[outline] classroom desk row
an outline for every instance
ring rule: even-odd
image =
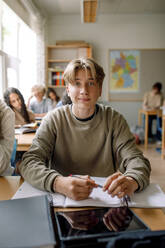
[[[27,151],[32,143],[32,141],[35,135],[35,133],[25,133],[27,134],[23,134],[15,135],[15,137],[17,141],[17,151]],[[147,150],[148,144],[148,119],[150,115],[157,115],[157,111],[150,111],[140,110],[139,113],[139,126],[141,123],[141,118],[142,114],[145,114],[146,118],[145,119],[145,136],[144,145]],[[161,156],[163,160],[165,157],[165,115],[163,115],[162,120],[162,139]]]
[[[25,134],[19,134],[15,135],[16,141],[17,139],[17,151],[27,151],[31,145],[34,137],[35,135],[35,133],[27,133]]]
[[[136,208],[131,209],[148,225],[151,230],[165,230],[165,215],[162,209],[148,209]],[[23,179],[19,176],[7,176],[5,177],[0,177],[0,200],[7,200],[11,199],[19,187],[23,182]],[[88,208],[68,208],[64,209],[58,208],[53,209],[56,211],[60,211],[83,210]]]

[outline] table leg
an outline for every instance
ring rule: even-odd
[[[162,123],[162,144],[161,157],[163,160],[165,157],[165,153],[164,155],[165,151],[165,120],[163,117],[162,120],[163,118]]]
[[[139,110],[138,117],[138,125],[141,126],[142,118],[142,114]]]
[[[149,120],[148,114],[145,114],[145,135],[144,146],[146,150],[148,146],[148,118]]]

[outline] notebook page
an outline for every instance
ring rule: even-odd
[[[142,191],[140,192],[134,193],[131,197],[131,202],[128,202],[128,203],[130,207],[147,208],[165,208],[165,193],[164,193],[159,185],[154,183],[150,183],[148,187]],[[106,179],[107,178],[99,177],[95,177],[91,178],[96,181],[95,182],[101,185],[103,185]]]
[[[131,197],[131,202],[128,203],[130,207],[145,208],[165,208],[165,193],[163,192],[158,184],[151,183],[147,188],[140,192],[136,193],[134,193]],[[103,192],[101,188],[95,188],[88,199],[80,201],[75,201],[71,199],[67,198],[66,199],[65,203],[65,207],[82,207],[87,206],[106,207],[116,207],[120,206],[120,200],[116,197],[112,198],[108,193],[104,192]],[[107,178],[92,177],[93,181],[94,179],[97,184],[103,185],[106,179]]]
[[[19,187],[19,188],[15,194],[12,199],[23,198],[32,197],[42,195],[49,194],[48,192],[39,190],[30,185],[29,183],[25,182]],[[63,207],[65,200],[65,196],[62,195],[58,193],[53,193],[55,194],[51,194],[53,199],[53,206]]]
[[[83,207],[87,206],[102,207],[116,207],[120,206],[120,201],[118,197],[116,197],[112,198],[107,192],[103,192],[101,188],[94,188],[88,199],[79,201],[75,201],[67,197],[65,203],[65,207]]]
[[[18,189],[14,196],[13,195],[12,199],[24,198],[36,196],[48,194],[46,192],[39,190],[35,188],[28,183],[27,182],[23,182],[23,183]]]
[[[59,193],[52,193],[51,196],[52,194],[53,202],[53,206],[56,207],[64,207],[66,198],[65,196]]]
[[[65,207],[83,207],[87,206],[104,207],[116,207],[120,206],[120,200],[118,197],[114,197],[112,198],[107,192],[103,192],[102,188],[101,188],[97,187],[99,188],[94,188],[88,199],[79,201],[75,201],[67,197],[66,196]],[[104,177],[91,177],[96,183],[103,186],[105,182],[106,178]]]
[[[158,184],[151,183],[147,188],[142,191],[138,193],[135,193],[131,198],[131,203],[128,205],[132,207],[150,208],[164,208],[165,206],[165,193],[163,192]]]

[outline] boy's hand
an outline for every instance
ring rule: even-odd
[[[118,172],[108,177],[103,187],[103,191],[107,191],[112,197],[117,196],[120,198],[121,198],[126,195],[130,196],[138,189],[138,185],[136,181],[133,178],[124,176],[122,173]]]
[[[88,176],[82,176],[81,175],[82,179],[73,177],[67,177],[59,176],[55,179],[53,187],[54,191],[62,194],[74,200],[83,200],[88,198],[93,189],[93,188],[97,187],[97,184]]]

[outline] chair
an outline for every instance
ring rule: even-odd
[[[15,138],[14,141],[13,149],[10,162],[11,162],[11,166],[15,168],[16,166],[15,161],[16,155],[17,145],[17,141]]]
[[[159,113],[158,111],[157,118],[157,136],[158,140],[161,140],[162,134],[162,111],[160,111]]]

